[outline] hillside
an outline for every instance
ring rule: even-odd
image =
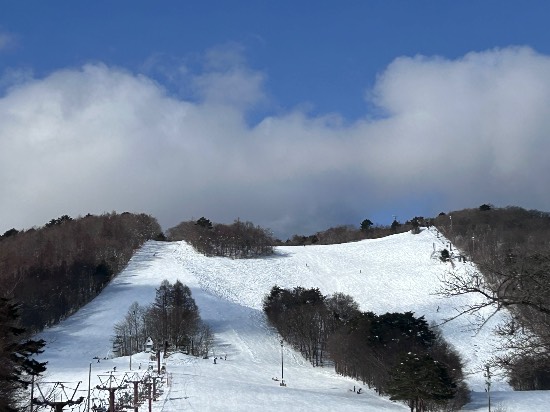
[[[156,411],[201,410],[249,411],[253,409],[272,410],[408,410],[404,405],[392,402],[367,390],[359,396],[349,390],[355,386],[362,387],[362,383],[338,376],[329,368],[313,368],[296,353],[287,347],[283,347],[285,389],[271,379],[281,375],[281,349],[278,337],[267,325],[261,309],[262,298],[274,284],[284,287],[319,287],[323,294],[342,292],[353,296],[363,309],[376,312],[411,311],[436,323],[454,314],[457,308],[469,302],[472,296],[444,299],[436,295],[440,278],[451,266],[438,260],[438,251],[448,246],[446,239],[439,236],[435,229],[426,229],[417,235],[405,233],[384,238],[340,245],[277,247],[273,256],[261,259],[237,260],[199,255],[185,242],[149,242],[136,253],[125,270],[107,286],[100,295],[74,315],[41,335],[49,344],[40,359],[49,361],[46,381],[82,382],[87,388],[88,366],[92,362],[92,386],[99,383],[98,375],[106,375],[116,366],[115,374],[121,378],[129,366],[128,356],[96,363],[92,357],[109,357],[113,325],[123,318],[132,302],[146,304],[153,301],[155,289],[164,278],[172,282],[178,279],[190,287],[204,320],[211,325],[215,334],[214,356],[228,356],[214,365],[211,359],[199,359],[180,355],[168,357],[166,363],[172,382],[155,406]],[[499,319],[494,318],[478,333],[473,332],[472,319],[461,318],[442,326],[443,334],[465,358],[469,385],[474,392],[468,410],[487,410],[482,369],[498,342],[490,331]],[[494,400],[513,409],[545,410],[550,397],[546,392],[513,393],[498,376],[493,379]],[[132,356],[134,366],[148,363],[145,353]],[[456,270],[468,270],[468,264],[456,263]],[[101,395],[95,390],[93,396]]]
[[[22,231],[12,229],[0,236],[0,296],[14,299],[21,304],[21,322],[23,327],[29,331],[34,332],[55,324],[73,313],[96,296],[127,264],[136,250],[148,240],[156,238],[162,230],[156,219],[146,214],[113,213],[96,216],[90,214],[73,219],[67,215],[52,220],[44,226]]]

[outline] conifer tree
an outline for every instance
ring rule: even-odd
[[[360,227],[361,231],[368,231],[373,224],[373,222],[369,219],[365,219],[361,222]]]
[[[400,223],[395,219],[394,219],[390,227],[390,229],[392,233],[396,233],[398,228],[400,227]]]
[[[24,329],[18,326],[18,320],[19,316],[17,304],[5,298],[0,298],[0,410],[8,412],[17,411],[16,401],[20,390],[27,387],[32,382],[32,376],[37,376],[46,370],[46,362],[39,362],[31,358],[35,355],[43,352],[42,348],[46,343],[42,340],[38,340],[24,339]]]
[[[456,384],[449,375],[446,368],[427,354],[420,355],[410,352],[404,355],[390,374],[390,380],[388,383],[387,392],[391,395],[390,399],[406,401],[408,403],[411,412],[421,412],[426,410],[427,402],[432,401],[436,403],[443,402],[454,397],[456,389]]]

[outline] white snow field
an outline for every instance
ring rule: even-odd
[[[323,246],[277,247],[275,255],[267,258],[239,260],[199,255],[185,242],[149,242],[136,253],[125,270],[110,283],[100,295],[74,315],[39,335],[47,341],[46,351],[38,360],[48,360],[47,374],[40,386],[45,391],[49,382],[63,381],[71,389],[81,380],[79,396],[87,394],[89,364],[92,369],[91,380],[93,388],[111,375],[121,380],[130,367],[130,357],[102,359],[111,355],[113,325],[123,319],[134,300],[143,305],[151,303],[162,280],[180,281],[190,287],[204,321],[212,327],[216,337],[212,354],[220,358],[215,365],[212,360],[176,354],[165,358],[167,374],[170,378],[159,399],[152,404],[154,411],[362,411],[380,411],[409,410],[404,404],[390,401],[363,386],[361,382],[337,375],[331,367],[313,367],[296,352],[285,345],[281,352],[280,337],[267,324],[262,311],[262,299],[275,284],[282,287],[318,287],[323,294],[342,292],[353,296],[363,310],[379,313],[410,311],[436,323],[456,313],[457,308],[473,300],[474,296],[446,299],[436,295],[442,275],[452,267],[438,259],[439,253],[449,243],[432,227],[416,235],[407,233],[353,243]],[[463,409],[470,411],[487,411],[485,381],[481,369],[499,342],[491,331],[499,319],[495,316],[478,334],[473,330],[470,318],[462,317],[442,326],[443,334],[464,357],[473,401]],[[513,392],[499,376],[494,376],[491,389],[491,404],[503,411],[547,411],[550,407],[550,391]],[[148,353],[132,355],[132,371],[142,373],[148,364]],[[271,378],[281,378],[281,356],[284,362],[285,388]],[[465,270],[465,264],[456,262],[456,270]],[[360,394],[353,392],[353,386],[365,390]],[[147,404],[142,404],[139,411],[147,411]],[[91,398],[100,396],[95,389]],[[94,357],[101,357],[98,364]]]

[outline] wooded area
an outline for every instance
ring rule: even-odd
[[[234,258],[250,258],[269,255],[273,253],[274,240],[269,230],[256,226],[251,222],[243,222],[236,219],[232,225],[213,223],[208,219],[202,217],[196,221],[190,221],[182,222],[175,227],[167,230],[167,239],[173,241],[184,240],[191,244],[198,252],[210,256],[222,256]]]
[[[495,357],[495,363],[508,371],[511,385],[517,390],[538,389],[550,389],[550,213],[516,207],[496,208],[491,205],[485,204],[475,209],[469,209],[442,214],[435,219],[435,224],[453,243],[463,253],[473,260],[478,269],[465,274],[458,274],[451,270],[445,277],[441,294],[447,296],[469,293],[477,294],[481,298],[478,304],[467,307],[460,313],[478,313],[481,308],[492,307],[494,313],[503,309],[508,309],[508,320],[497,331],[506,339],[506,349],[512,350],[511,355]]]
[[[368,219],[363,220],[359,228],[352,225],[343,225],[332,227],[309,236],[299,235],[295,234],[284,242],[279,240],[275,243],[279,245],[296,246],[316,244],[320,244],[324,245],[354,242],[366,239],[373,239],[385,237],[393,234],[402,233],[412,230],[416,227],[419,222],[425,223],[423,217],[416,217],[403,223],[394,220],[390,226],[375,225]]]
[[[173,285],[165,279],[156,290],[155,300],[151,305],[141,306],[137,301],[131,305],[123,321],[116,324],[114,330],[114,345],[118,350],[120,356],[127,356],[144,350],[144,344],[148,338],[151,338],[156,348],[162,348],[180,351],[196,356],[207,356],[212,343],[213,335],[209,327],[200,318],[199,311],[189,288],[178,280]]]
[[[449,410],[457,410],[468,401],[468,390],[465,384],[460,357],[435,329],[429,327],[424,317],[415,318],[412,312],[377,315],[371,312],[360,312],[357,303],[350,296],[340,293],[324,297],[317,288],[307,289],[300,287],[289,290],[274,286],[264,300],[263,307],[270,324],[276,328],[281,337],[302,354],[314,367],[333,362],[337,373],[359,379],[382,394],[389,394],[393,399],[405,401],[412,410],[423,411],[436,406],[442,406]]]
[[[158,237],[162,230],[155,218],[144,214],[111,213],[98,216],[90,215],[75,219],[65,215],[57,219],[53,219],[43,227],[22,231],[10,230],[0,237],[0,279],[3,296],[13,298],[21,304],[20,310],[22,326],[30,332],[36,332],[47,326],[52,325],[73,313],[96,296],[111,279],[124,268],[134,253],[145,241]]]

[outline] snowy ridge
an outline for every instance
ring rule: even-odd
[[[177,279],[190,287],[204,320],[211,326],[215,334],[214,356],[222,356],[216,365],[209,359],[200,359],[175,354],[166,359],[168,373],[172,378],[171,385],[154,405],[154,411],[194,410],[198,411],[305,410],[379,411],[408,410],[403,404],[392,402],[367,390],[359,396],[349,389],[363,386],[361,382],[336,375],[330,368],[313,368],[297,353],[285,346],[283,350],[285,387],[281,387],[272,378],[281,376],[281,348],[277,334],[266,323],[262,310],[262,300],[274,284],[284,287],[318,287],[323,294],[342,292],[353,296],[362,309],[379,313],[409,310],[437,324],[473,299],[470,295],[446,300],[436,295],[441,277],[451,266],[439,260],[439,251],[449,244],[433,227],[415,235],[406,233],[379,239],[339,245],[295,247],[278,247],[274,256],[260,259],[237,260],[199,255],[186,243],[149,242],[135,254],[128,266],[96,299],[59,325],[44,332],[41,336],[49,343],[41,359],[49,360],[47,380],[82,381],[87,388],[88,367],[94,356],[104,357],[109,354],[114,324],[123,318],[132,302],[137,301],[143,305],[153,301],[155,290],[164,278],[174,283]],[[490,329],[499,320],[495,316],[480,333],[474,333],[468,317],[442,325],[443,334],[465,358],[469,386],[476,392],[467,410],[486,410],[486,398],[481,368],[499,342]],[[493,384],[495,406],[500,400],[512,410],[545,410],[550,398],[545,392],[515,393],[495,378]],[[128,356],[92,364],[92,386],[97,374],[106,373],[117,365],[117,374],[129,369]],[[132,356],[134,365],[148,363],[145,353]],[[468,270],[470,264],[455,262],[455,270]]]

